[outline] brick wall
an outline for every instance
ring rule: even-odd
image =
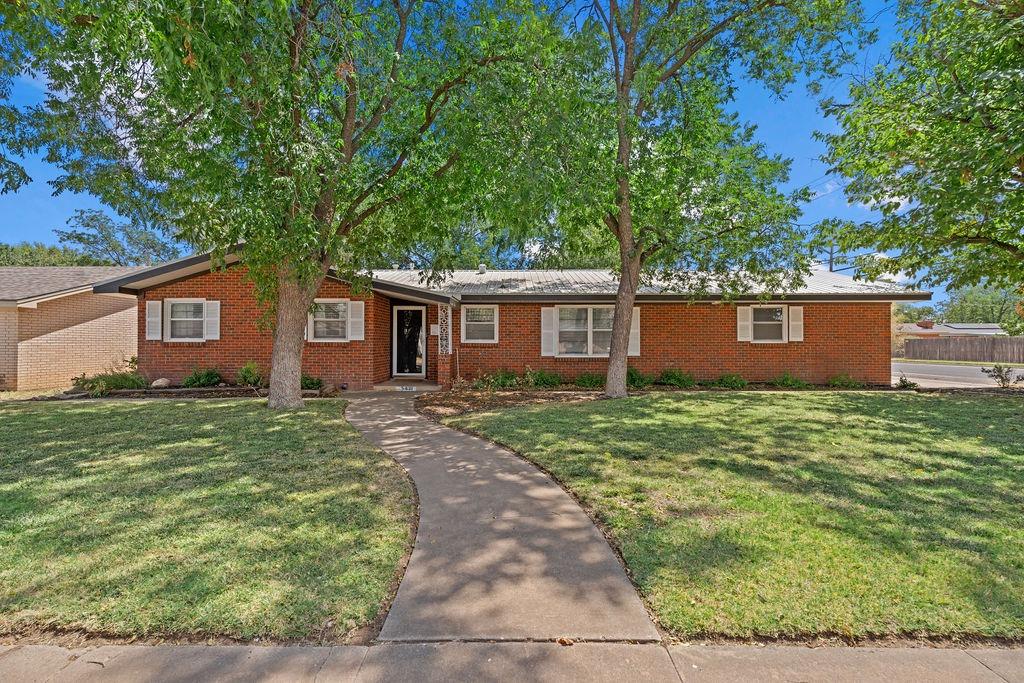
[[[675,367],[692,373],[699,379],[713,379],[725,373],[738,373],[750,381],[765,381],[788,371],[805,380],[818,383],[843,372],[863,382],[888,385],[891,380],[890,357],[890,306],[889,302],[867,303],[805,303],[804,308],[804,341],[781,344],[757,344],[736,341],[736,308],[726,305],[671,303],[641,304],[641,356],[629,358],[629,364],[648,374]],[[455,373],[467,379],[506,368],[520,374],[526,367],[550,370],[570,379],[583,372],[606,372],[607,359],[541,357],[540,352],[540,304],[517,303],[500,305],[498,344],[460,344],[460,315],[453,315],[453,338],[456,342]]]
[[[18,315],[16,309],[2,309],[0,313],[0,390],[14,391],[17,387],[17,331]]]
[[[134,300],[125,297],[84,293],[40,303],[36,308],[18,308],[17,389],[30,390],[69,386],[72,377],[83,373],[94,374],[122,366],[123,361],[137,353],[136,308]]]
[[[214,367],[229,381],[233,381],[239,368],[248,361],[256,361],[269,373],[272,339],[270,329],[258,325],[261,309],[255,299],[252,284],[244,278],[244,266],[208,273],[146,290],[138,299],[138,351],[140,371],[150,380],[163,376],[177,383],[197,367]],[[317,298],[347,298],[366,301],[364,340],[341,343],[305,342],[302,366],[304,373],[336,385],[347,383],[350,389],[366,388],[390,375],[390,361],[386,345],[380,350],[382,340],[388,339],[390,307],[387,296],[362,294],[353,297],[348,286],[333,280],[326,280]],[[198,343],[151,341],[145,340],[145,302],[168,298],[202,298],[221,301],[220,339]]]

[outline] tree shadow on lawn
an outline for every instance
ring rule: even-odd
[[[265,635],[294,638],[315,635],[328,619],[338,617],[340,631],[372,619],[384,598],[405,544],[411,518],[412,492],[397,465],[362,441],[343,419],[341,403],[282,414],[267,413],[258,402],[224,402],[90,403],[0,410],[6,433],[0,437],[0,537],[5,547],[0,572],[6,579],[0,591],[0,623],[10,628],[40,622],[123,635],[201,633],[244,638]]]
[[[529,454],[538,452],[540,462],[583,488],[600,509],[600,497],[637,503],[630,513],[605,509],[606,516],[633,514],[633,520],[617,520],[636,539],[649,530],[701,509],[678,499],[667,505],[649,504],[659,496],[686,495],[686,485],[674,490],[669,482],[694,477],[743,483],[747,496],[783,495],[801,516],[799,522],[874,546],[880,554],[897,553],[912,563],[927,564],[937,552],[953,552],[968,569],[955,575],[968,578],[954,589],[989,616],[989,622],[1015,623],[1018,636],[1024,633],[1024,549],[1024,402],[1016,399],[843,392],[786,394],[653,395],[616,402],[515,411],[519,417],[544,411],[544,419],[503,419],[492,434]],[[730,539],[732,549],[723,554],[672,545],[673,538],[662,535],[658,540],[668,546],[639,554],[652,561],[685,559],[688,573],[701,574],[720,569],[718,560],[734,561],[757,552]],[[653,565],[638,572],[641,576],[658,570]],[[833,514],[814,514],[815,506]]]

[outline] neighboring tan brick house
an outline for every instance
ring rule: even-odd
[[[0,272],[0,391],[49,389],[69,386],[73,376],[83,373],[94,374],[119,364],[137,353],[136,301],[131,296],[93,293],[93,286],[109,278],[127,275],[139,269],[120,267],[1,267]]]
[[[616,280],[610,272],[597,270],[491,271],[455,271],[442,284],[427,286],[416,271],[375,271],[369,292],[353,292],[347,283],[329,277],[322,287],[307,325],[303,372],[347,389],[363,389],[388,382],[416,380],[448,385],[457,377],[470,379],[500,370],[546,369],[570,379],[583,372],[605,371]],[[927,300],[931,295],[886,283],[860,283],[847,276],[816,270],[800,290],[775,297],[753,296],[729,303],[714,295],[694,301],[687,295],[644,286],[639,293],[632,327],[629,364],[649,374],[676,367],[705,380],[736,372],[751,381],[765,381],[786,371],[816,384],[842,372],[869,384],[890,384],[890,306],[896,300]],[[196,367],[214,367],[229,379],[248,360],[269,368],[271,332],[259,323],[262,314],[243,266],[230,256],[225,268],[212,270],[207,256],[198,256],[134,273],[97,287],[96,292],[135,294],[138,298],[138,354],[140,371],[151,379],[165,377],[176,383]]]

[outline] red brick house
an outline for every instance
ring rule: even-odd
[[[500,370],[546,369],[570,379],[583,372],[603,372],[606,367],[616,280],[611,272],[592,270],[488,271],[456,271],[440,285],[426,285],[417,271],[382,271],[374,273],[370,292],[354,293],[347,283],[334,278],[326,280],[309,315],[303,359],[303,372],[347,389],[363,389],[389,382],[414,380],[449,385],[455,377],[471,378]],[[910,291],[892,284],[858,282],[847,276],[817,270],[800,290],[766,298],[755,295],[727,304],[717,294],[693,301],[690,296],[645,286],[637,296],[628,362],[647,374],[677,367],[705,380],[736,372],[751,381],[766,380],[786,372],[816,383],[843,372],[869,384],[890,384],[890,306],[893,301],[928,300],[930,293]],[[269,366],[272,334],[259,326],[260,310],[242,266],[229,257],[226,268],[212,271],[208,257],[196,256],[131,274],[99,285],[95,291],[138,295],[138,368],[149,378],[165,377],[176,382],[197,367],[214,367],[229,378],[248,360]]]

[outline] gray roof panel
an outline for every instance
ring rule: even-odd
[[[89,287],[108,279],[123,276],[143,269],[136,267],[98,266],[64,267],[30,267],[13,266],[0,268],[0,301],[21,301],[34,299],[72,290]]]

